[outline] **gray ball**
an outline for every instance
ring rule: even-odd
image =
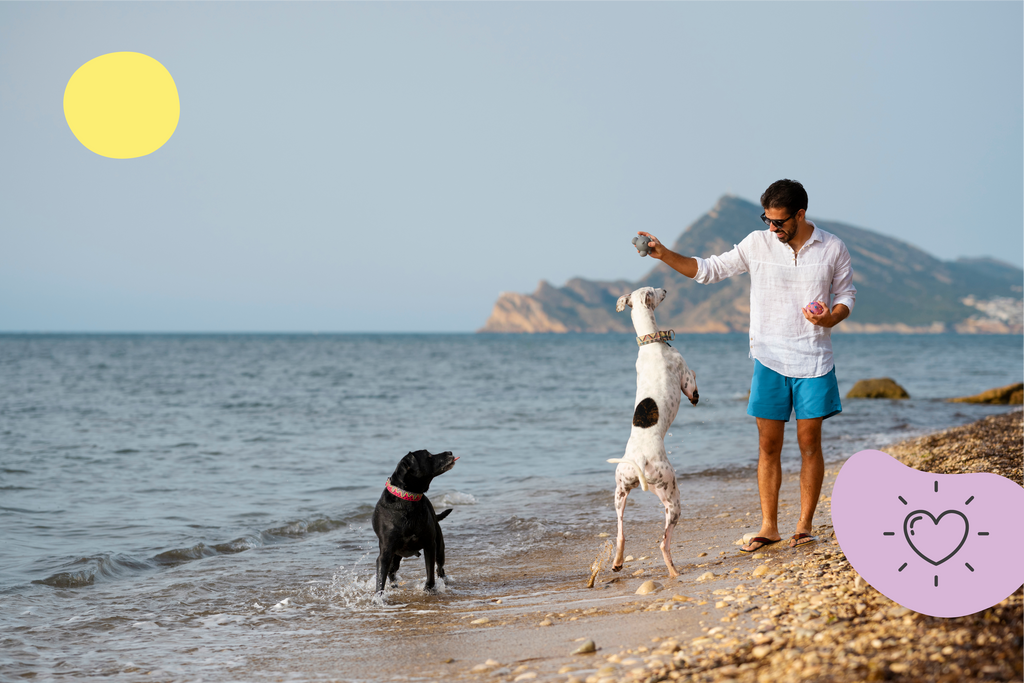
[[[641,256],[647,256],[650,252],[649,242],[654,241],[650,238],[639,235],[637,235],[632,239],[632,243],[636,248]]]

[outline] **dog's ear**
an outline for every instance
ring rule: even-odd
[[[617,312],[622,312],[627,304],[632,308],[632,303],[630,299],[630,295],[628,294],[622,296],[617,300],[616,309]]]
[[[392,480],[395,485],[401,486],[410,468],[411,458],[409,457],[412,453],[409,453],[400,460],[391,477]]]
[[[644,303],[646,307],[653,310],[655,308],[662,302],[667,294],[667,290],[659,288],[657,289],[648,288],[644,293]]]

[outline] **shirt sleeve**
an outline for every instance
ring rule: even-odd
[[[844,243],[840,242],[840,248],[836,260],[831,288],[834,299],[832,305],[843,304],[852,312],[855,303],[856,289],[853,283],[853,274],[851,257]]]
[[[698,265],[698,270],[694,280],[701,284],[713,284],[732,276],[743,273],[748,271],[746,255],[750,235],[731,250],[723,254],[707,258],[695,257]]]

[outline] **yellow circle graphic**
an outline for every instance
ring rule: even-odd
[[[141,157],[156,151],[173,135],[179,119],[180,105],[177,89],[171,75],[161,63],[146,55],[133,52],[116,52],[97,57],[84,64],[72,75],[65,89],[63,104],[66,121],[75,136],[88,150],[105,157],[120,159]]]

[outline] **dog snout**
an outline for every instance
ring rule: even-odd
[[[696,406],[699,400],[699,394],[697,390],[694,390],[694,391],[690,400],[691,404]]]

